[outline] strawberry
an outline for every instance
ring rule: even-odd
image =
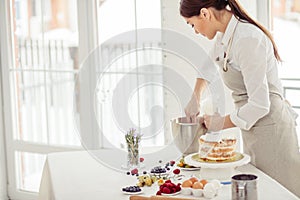
[[[143,162],[144,160],[144,158],[142,157],[140,157],[140,162]]]

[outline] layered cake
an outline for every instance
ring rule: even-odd
[[[236,139],[232,138],[225,139],[221,139],[217,141],[213,141],[209,140],[206,139],[205,135],[204,135],[200,137],[199,142],[199,157],[204,160],[218,161],[222,161],[234,158],[235,156],[236,143]]]

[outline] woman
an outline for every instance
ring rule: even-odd
[[[296,124],[296,115],[290,106],[283,98],[281,85],[277,70],[278,62],[281,61],[276,45],[271,35],[265,28],[250,17],[236,0],[181,0],[180,7],[180,14],[186,21],[190,25],[194,28],[196,34],[201,34],[210,40],[216,38],[216,43],[212,54],[212,58],[220,67],[220,72],[224,83],[232,92],[232,96],[236,107],[235,111],[230,114],[225,116],[215,115],[212,116],[204,115],[204,123],[207,128],[214,131],[235,127],[240,127],[242,134],[244,147],[244,151],[251,156],[251,163],[278,181],[291,191],[300,197],[300,156],[295,128]],[[199,113],[200,98],[203,90],[209,83],[204,79],[198,78],[196,84],[194,91],[194,96],[190,101],[185,110],[187,117],[194,119]]]

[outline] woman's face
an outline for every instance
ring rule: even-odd
[[[187,24],[191,25],[194,30],[196,34],[200,34],[206,37],[210,40],[212,40],[215,36],[217,31],[214,25],[212,18],[212,13],[207,9],[201,9],[201,11],[199,15],[188,18],[184,17],[185,21],[186,19]]]

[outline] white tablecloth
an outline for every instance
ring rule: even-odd
[[[137,181],[136,177],[118,172],[101,164],[86,151],[80,151],[76,152],[66,152],[49,154],[45,163],[40,187],[39,200],[116,200],[129,199],[129,195],[124,195],[121,190],[122,186],[135,185]],[[237,169],[239,172],[256,174],[259,177],[258,182],[258,200],[297,200],[298,198],[278,183],[262,172],[251,165],[247,164]],[[214,200],[231,200],[231,184],[223,186]],[[149,187],[145,186],[143,189],[143,195],[148,196],[156,195],[155,194],[158,188],[155,186]],[[182,172],[189,176],[193,172]],[[145,163],[147,171],[147,164]]]

